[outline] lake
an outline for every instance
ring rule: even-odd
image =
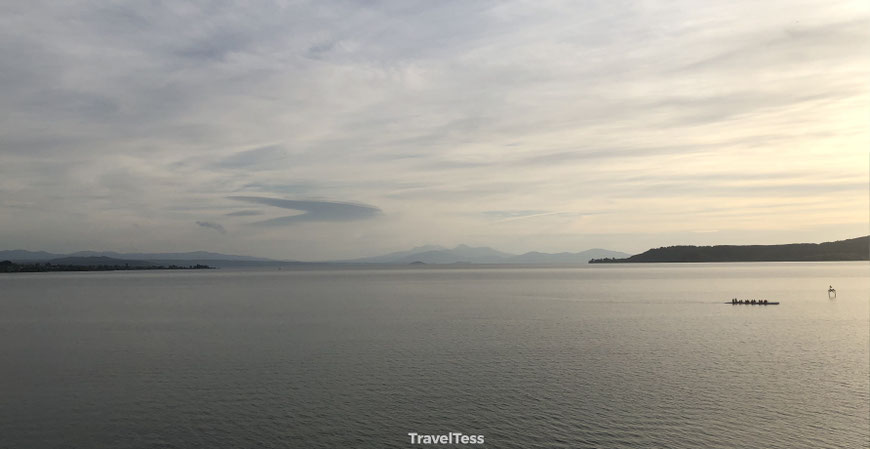
[[[232,270],[0,274],[0,440],[0,446],[12,448],[389,448],[440,447],[412,444],[408,434],[443,435],[455,432],[486,438],[480,448],[647,448],[870,447],[870,266],[867,262],[595,265],[572,267],[480,267],[334,268],[310,270]],[[734,306],[724,303],[734,297],[782,301],[778,306]],[[828,299],[828,284],[837,288],[838,298]]]

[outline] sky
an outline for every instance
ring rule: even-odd
[[[766,244],[839,240],[869,234],[870,172],[870,2],[862,1],[353,1],[207,2],[37,1],[3,1],[0,12],[0,249],[147,252],[204,250],[293,260],[324,260],[369,256],[426,244],[488,246],[507,252],[554,252],[604,248],[632,253],[674,244]]]

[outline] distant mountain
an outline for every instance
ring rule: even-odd
[[[88,266],[97,266],[101,265],[114,266],[121,266],[128,265],[132,267],[141,266],[152,266],[158,264],[140,260],[130,260],[120,259],[102,256],[87,256],[83,257],[73,256],[48,260],[47,263],[55,265]]]
[[[567,252],[552,254],[537,252],[530,252],[520,255],[512,254],[485,247],[473,247],[466,245],[459,245],[451,249],[436,245],[425,245],[408,250],[372,257],[336,261],[332,263],[377,264],[388,264],[405,265],[417,262],[425,264],[446,264],[461,263],[484,264],[584,264],[593,258],[621,258],[629,256],[629,254],[601,249],[595,249],[574,253]],[[152,265],[195,265],[200,264],[218,267],[258,267],[296,265],[306,263],[291,261],[279,261],[271,259],[246,256],[232,255],[201,251],[178,253],[121,253],[109,251],[81,251],[70,254],[58,254],[41,251],[8,250],[0,252],[0,261],[7,260],[15,262],[46,262],[73,265],[81,263],[86,265],[103,264],[146,263]],[[100,261],[94,258],[104,258],[109,260]]]
[[[12,250],[0,250],[0,260],[9,260],[14,262],[19,261],[38,261],[47,260],[65,256],[62,254],[56,254],[43,251]]]
[[[75,259],[109,258],[113,264],[131,262],[138,263],[146,260],[149,265],[206,265],[218,267],[251,267],[281,265],[294,262],[278,261],[271,259],[246,256],[232,255],[201,251],[178,253],[121,253],[109,251],[81,251],[70,254],[59,254],[42,251],[12,250],[1,250],[0,255],[0,261],[7,260],[18,263],[25,263],[46,262],[70,265],[79,265]],[[55,260],[70,258],[74,259],[69,263],[55,261]],[[107,265],[109,261],[93,263]],[[84,263],[89,266],[92,263]]]
[[[436,245],[426,245],[417,247],[410,250],[390,253],[385,255],[347,260],[340,261],[347,263],[395,263],[392,261],[399,260],[410,255],[432,251],[446,250],[446,248]]]
[[[624,258],[600,259],[592,261],[592,263],[634,263],[657,262],[742,262],[765,261],[827,261],[866,260],[870,259],[870,235],[851,239],[817,244],[809,243],[802,243],[778,245],[728,245],[706,246],[674,246],[651,249],[643,253]]]
[[[566,252],[552,254],[548,253],[530,252],[517,256],[511,257],[508,261],[509,263],[526,264],[581,264],[588,263],[590,259],[597,258],[621,258],[630,256],[626,253],[597,248],[574,253]]]
[[[426,245],[407,251],[398,252],[380,256],[341,261],[345,263],[369,263],[392,264],[409,264],[415,262],[421,262],[427,264],[473,263],[500,263],[513,255],[485,247],[472,247],[465,245],[459,245],[452,249],[448,249],[434,245]]]
[[[460,245],[452,249],[434,250],[411,254],[392,262],[402,264],[414,262],[422,262],[428,264],[473,263],[484,264],[502,263],[512,255],[498,251],[488,247],[470,247],[466,245]]]
[[[272,259],[235,255],[231,255],[201,251],[177,253],[120,253],[108,251],[80,251],[68,255],[74,257],[108,257],[120,259],[145,260],[201,260],[247,261],[254,262],[269,262],[273,261]]]
[[[438,246],[428,245],[410,250],[373,257],[342,261],[348,263],[410,264],[416,262],[428,264],[472,263],[479,264],[586,264],[591,258],[600,257],[625,257],[629,254],[601,249],[593,249],[576,253],[563,253],[553,254],[534,252],[517,255],[503,252],[487,247],[472,247],[465,245],[459,245],[451,250]]]

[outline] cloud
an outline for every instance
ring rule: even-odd
[[[223,158],[216,162],[214,166],[218,168],[234,169],[253,168],[274,168],[273,164],[285,159],[287,156],[286,152],[281,146],[275,145],[272,145],[239,152]]]
[[[496,221],[495,223],[502,223],[535,218],[550,216],[568,216],[573,214],[565,212],[545,212],[543,213],[532,214],[512,217]]]
[[[678,2],[433,2],[410,5],[401,1],[343,2],[184,3],[31,0],[0,5],[0,229],[0,240],[59,252],[71,243],[123,249],[133,245],[161,250],[226,245],[225,249],[282,258],[340,257],[430,243],[479,244],[517,251],[546,249],[535,242],[552,242],[552,251],[601,245],[588,236],[617,231],[629,235],[713,228],[748,235],[760,226],[802,226],[808,242],[843,237],[814,231],[866,222],[866,159],[870,130],[866,125],[870,68],[870,3],[807,0],[798,8],[786,0],[699,3],[690,8]],[[297,226],[292,233],[265,230],[216,241],[191,222],[221,222],[227,219],[271,225],[353,221],[353,232],[336,232],[333,226]],[[376,206],[315,200],[276,204],[269,198],[355,198]],[[607,215],[548,216],[552,211],[607,211]],[[692,211],[721,206],[715,221]],[[772,216],[763,223],[756,218],[762,210]],[[233,195],[261,200],[226,200]],[[755,209],[773,203],[784,207]]]
[[[226,232],[225,228],[221,225],[217,223],[202,221],[197,221],[196,224],[201,227],[212,229],[220,233],[221,234],[225,234]]]
[[[519,210],[515,211],[507,210],[505,211],[486,211],[482,212],[483,215],[491,218],[500,219],[508,219],[515,218],[532,216],[551,213],[547,211],[535,210]]]
[[[267,205],[286,209],[290,209],[305,212],[301,214],[275,218],[254,223],[254,224],[270,226],[289,225],[305,222],[345,222],[372,218],[381,214],[381,210],[377,207],[361,204],[341,202],[290,200],[260,197],[238,196],[232,196],[228,199]]]
[[[253,210],[241,210],[243,211],[238,211],[225,214],[227,216],[253,216],[262,215],[263,213],[264,212]]]
[[[247,189],[259,192],[264,192],[284,194],[300,194],[312,191],[316,189],[316,185],[309,183],[275,184],[268,184],[257,182],[253,183],[249,183],[242,186],[242,189],[248,190]]]

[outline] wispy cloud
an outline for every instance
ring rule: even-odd
[[[532,216],[544,214],[548,214],[551,212],[536,210],[519,210],[513,211],[509,210],[503,211],[500,210],[496,211],[486,211],[482,212],[483,215],[490,218],[498,219],[498,220]]]
[[[238,169],[249,168],[274,168],[274,164],[279,162],[287,158],[287,153],[281,146],[275,145],[266,146],[239,152],[222,158],[213,165],[218,168]]]
[[[289,225],[305,222],[342,222],[360,220],[374,217],[381,214],[381,210],[376,207],[362,204],[327,201],[291,200],[261,197],[237,196],[231,196],[230,199],[266,205],[303,212],[302,214],[281,217],[260,221],[253,224],[270,226]]]
[[[262,215],[263,213],[264,212],[253,210],[240,210],[242,211],[238,211],[225,214],[227,216],[235,217],[254,216]]]
[[[546,212],[540,213],[515,216],[495,221],[494,223],[500,223],[511,222],[520,220],[524,220],[543,217],[561,215],[559,216],[576,215],[571,213],[561,212]]]
[[[173,5],[168,3],[34,0],[0,5],[0,207],[0,241],[60,252],[73,242],[106,249],[167,245],[159,251],[215,245],[214,238],[190,223],[261,222],[263,229],[222,239],[228,250],[282,258],[340,258],[431,243],[488,245],[506,250],[579,250],[604,245],[590,236],[619,233],[618,242],[644,242],[701,229],[719,229],[721,235],[751,235],[763,228],[801,226],[805,242],[845,237],[845,230],[866,233],[866,156],[870,135],[866,122],[870,68],[870,5],[866,2],[809,0],[797,7],[785,0],[705,3],[569,2],[366,2]],[[562,215],[556,211],[608,211],[602,214]],[[362,204],[329,201],[352,197]],[[279,225],[297,225],[290,234]]]
[[[225,228],[221,225],[217,223],[211,222],[201,221],[197,221],[196,224],[201,227],[215,230],[221,234],[225,234],[226,232]]]

